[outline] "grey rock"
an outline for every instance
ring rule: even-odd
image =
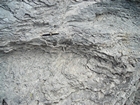
[[[126,0],[119,0],[117,1],[109,0],[40,0],[36,1],[32,0],[1,0],[0,3],[0,74],[0,104],[4,98],[8,104],[13,105],[126,105],[139,105],[140,69],[140,27],[140,3],[130,2]]]

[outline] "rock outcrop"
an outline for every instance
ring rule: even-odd
[[[139,96],[138,92],[140,77],[140,5],[139,3],[122,0],[118,1],[114,0],[59,0],[2,0],[0,2],[0,81],[0,103],[4,100],[9,105],[139,105]]]

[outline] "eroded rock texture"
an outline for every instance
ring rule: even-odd
[[[126,1],[108,0],[98,1],[100,0],[1,0],[0,3],[0,103],[4,99],[8,105],[139,105],[139,90],[137,91],[139,87],[140,69],[140,4],[138,3]]]

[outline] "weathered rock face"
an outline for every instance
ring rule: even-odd
[[[140,70],[140,4],[133,3],[125,1],[115,1],[105,0],[101,1],[95,0],[25,0],[1,0],[0,3],[0,81],[0,103],[3,99],[10,105],[133,105],[139,105],[139,95],[137,91],[139,86]]]

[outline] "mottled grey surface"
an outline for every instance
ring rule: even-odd
[[[3,99],[10,105],[139,105],[140,94],[138,88],[139,88],[140,74],[140,5],[139,3],[122,0],[101,0],[103,1],[97,0],[1,0],[0,3],[0,102],[1,104]],[[41,36],[45,34],[53,34],[49,36]],[[55,33],[59,33],[59,35],[52,35]]]

